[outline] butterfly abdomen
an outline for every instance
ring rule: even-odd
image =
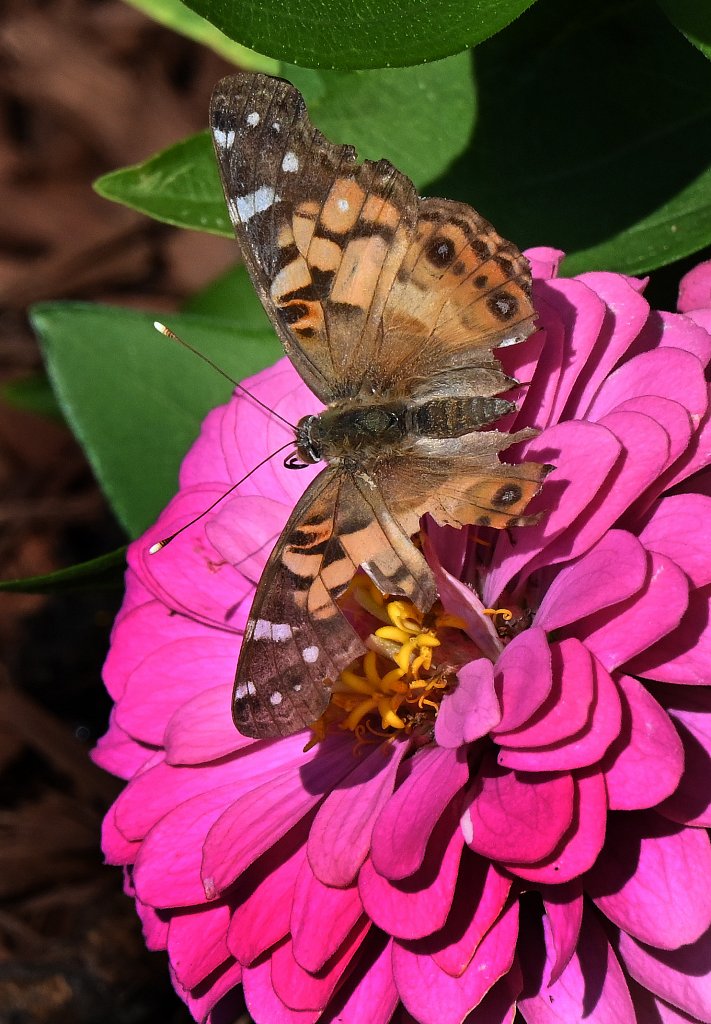
[[[407,409],[406,425],[410,434],[417,437],[442,438],[454,438],[480,429],[485,426],[494,422],[516,408],[514,404],[503,399],[486,397],[475,397],[459,398],[450,397],[422,402]]]

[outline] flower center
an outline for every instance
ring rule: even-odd
[[[369,579],[359,574],[352,583],[349,594],[357,606],[382,623],[370,632],[365,642],[369,650],[342,672],[334,686],[328,709],[312,727],[316,741],[321,740],[331,726],[353,732],[359,742],[412,734],[416,730],[426,733],[431,731],[442,697],[454,681],[454,672],[461,658],[453,662],[447,657],[448,639],[453,633],[464,634],[465,624],[461,619],[444,611],[438,603],[425,616],[408,599],[384,597]]]

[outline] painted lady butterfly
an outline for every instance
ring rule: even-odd
[[[316,720],[328,705],[331,683],[365,648],[336,603],[360,566],[384,594],[405,596],[426,611],[437,597],[434,576],[412,539],[425,512],[442,525],[478,524],[502,528],[527,522],[521,513],[539,488],[548,467],[532,463],[512,466],[499,463],[498,452],[534,433],[478,432],[515,408],[499,396],[515,383],[503,373],[492,349],[522,341],[535,329],[527,260],[468,205],[418,196],[411,181],[386,161],[358,163],[354,148],[330,143],[310,122],[300,93],[289,82],[244,72],[225,79],[215,88],[211,108],[211,127],[228,208],[252,281],[297,372],[327,408],[320,415],[304,417],[297,426],[296,447],[303,462],[327,464],[299,500],[270,556],[256,592],[238,663],[233,702],[234,722],[243,734],[261,738],[294,733]]]

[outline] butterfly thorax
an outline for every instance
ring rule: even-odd
[[[303,417],[297,425],[296,441],[299,454],[304,461],[313,463],[354,457],[364,459],[386,455],[389,449],[400,448],[407,439],[428,438],[452,438],[476,431],[514,410],[514,404],[503,399],[476,397],[435,398],[411,404],[403,401],[341,404],[327,408],[322,414]]]

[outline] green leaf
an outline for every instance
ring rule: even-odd
[[[207,133],[204,132],[188,138],[152,157],[143,163],[120,169],[100,177],[93,185],[97,193],[105,198],[133,208],[159,221],[221,235],[233,235],[227,212],[211,143]]]
[[[54,419],[63,419],[62,414],[48,380],[44,375],[39,374],[22,379],[14,380],[7,383],[0,389],[0,396],[10,405],[21,410]]]
[[[266,0],[255,2],[226,3],[222,0],[189,0],[188,6],[244,45],[278,59],[308,67],[347,70],[420,64],[453,54],[475,45],[502,29],[530,5],[533,0],[448,0],[436,4],[428,0]]]
[[[711,6],[707,0],[657,0],[659,5],[672,22],[686,37],[686,38],[711,60]]]
[[[183,312],[223,317],[233,320],[237,318],[241,328],[260,330],[268,332],[272,330],[269,320],[260,301],[257,296],[245,267],[239,266],[228,271],[186,302],[183,308]]]
[[[597,267],[639,274],[699,250],[711,241],[711,66],[669,23],[656,7],[640,0],[621,5],[615,0],[582,0],[572,7],[567,0],[542,0],[506,31],[477,49],[475,69],[480,100],[476,129],[471,147],[447,176],[428,188],[428,193],[463,198],[491,220],[500,232],[521,246],[551,244],[567,251],[566,274]]]
[[[190,352],[160,336],[152,327],[153,314],[77,303],[35,305],[31,319],[40,338],[50,377],[66,418],[85,449],[95,473],[116,514],[132,537],[147,529],[177,488],[178,467],[208,410],[228,399],[232,385]],[[184,313],[167,316],[169,327],[238,380],[274,362],[283,352],[273,332],[240,326],[238,309],[230,320]]]
[[[209,48],[241,68],[273,74],[278,73],[278,62],[255,52],[230,39],[202,17],[191,10],[178,0],[125,0],[129,4],[163,25]]]
[[[126,546],[114,551],[85,562],[48,574],[13,580],[0,581],[0,592],[59,594],[79,591],[121,587],[126,559]]]
[[[345,73],[311,71],[298,68],[281,69],[305,94],[314,123],[334,142],[355,144],[362,158],[387,158],[411,177],[419,189],[442,173],[465,148],[472,133],[475,115],[475,96],[469,53],[421,67]],[[233,235],[223,197],[211,142],[206,132],[176,144],[143,163],[107,174],[94,183],[98,194],[138,210],[154,218],[175,225],[229,236]]]

